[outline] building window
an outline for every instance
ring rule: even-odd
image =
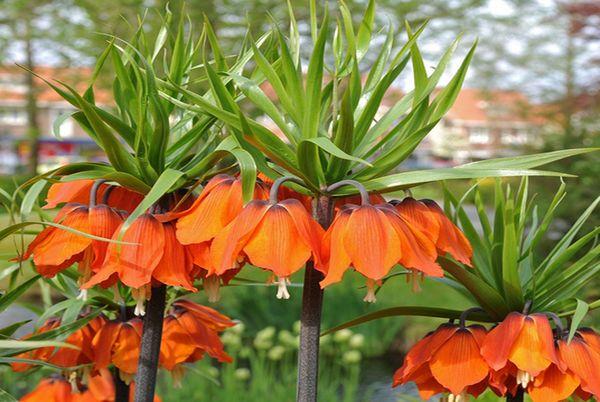
[[[27,124],[27,115],[25,111],[16,109],[0,109],[0,124],[11,125],[18,126]]]
[[[501,140],[502,144],[507,145],[523,145],[528,143],[528,134],[526,130],[520,129],[515,129],[513,130],[502,130],[501,135]]]
[[[485,129],[487,128],[480,127],[469,128],[469,142],[473,144],[488,144],[490,141],[490,135],[489,130]]]

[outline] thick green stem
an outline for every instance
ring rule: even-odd
[[[156,383],[163,324],[166,296],[166,286],[162,285],[152,289],[151,297],[147,304],[146,310],[146,314],[144,319],[140,353],[135,383],[135,402],[153,402]]]
[[[323,298],[323,292],[318,283],[323,279],[323,274],[315,269],[313,261],[309,261],[306,265],[305,271],[302,302],[301,320],[300,343],[298,358],[297,402],[317,402],[317,397],[320,329]],[[314,217],[325,229],[331,224],[333,203],[330,197],[322,196],[317,201],[314,211]]]

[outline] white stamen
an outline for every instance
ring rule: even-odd
[[[517,385],[521,385],[523,389],[527,388],[527,386],[534,378],[528,372],[520,370],[518,370],[516,378]]]
[[[216,275],[210,275],[203,280],[203,287],[207,295],[209,302],[214,303],[220,301],[220,278]]]
[[[81,289],[78,296],[77,297],[78,300],[81,300],[86,301],[87,299],[88,294],[88,290],[86,289]]]
[[[375,285],[375,281],[372,279],[367,279],[366,284],[368,290],[366,295],[363,299],[363,301],[368,303],[372,303],[376,302]]]
[[[278,289],[276,297],[279,299],[289,299],[290,295],[287,289],[286,285],[290,283],[289,279],[287,278],[279,277],[277,281],[276,282],[278,285]]]

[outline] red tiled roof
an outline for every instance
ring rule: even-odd
[[[517,91],[497,90],[485,90],[469,88],[463,88],[460,92],[454,104],[447,114],[447,118],[451,119],[475,122],[484,122],[503,121],[518,122],[534,124],[541,124],[543,121],[539,114],[539,108],[531,104],[525,95]]]
[[[86,67],[56,67],[40,66],[35,68],[36,73],[52,82],[52,80],[59,80],[73,86],[81,94],[86,90],[93,72],[92,68]],[[0,66],[0,102],[5,101],[24,102],[26,99],[26,92],[15,86],[25,84],[25,75],[30,73],[15,65],[14,66]],[[62,103],[66,102],[62,97],[40,79],[36,77],[34,81],[39,92],[37,98],[38,102],[55,103]],[[112,98],[110,92],[106,89],[95,87],[95,97],[97,103],[110,103]]]

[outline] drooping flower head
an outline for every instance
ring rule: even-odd
[[[485,390],[490,369],[480,353],[480,347],[486,335],[486,329],[480,325],[465,326],[463,318],[460,325],[450,324],[444,324],[413,346],[406,356],[402,367],[395,372],[394,379],[394,387],[411,381],[415,382],[423,399],[428,399],[435,394],[446,392],[456,397],[470,394],[476,396]]]
[[[97,192],[94,192],[95,196],[90,195],[94,184],[99,182],[89,179],[53,183],[49,188],[44,209],[49,209],[57,207],[60,204],[66,203],[91,204],[99,202],[102,198],[102,203],[117,209],[131,213],[143,199],[143,195],[120,186],[112,186],[103,182],[98,184]]]
[[[180,243],[185,245],[202,243],[211,241],[222,230],[240,213],[243,207],[242,185],[241,178],[236,178],[232,176],[221,174],[212,178],[203,189],[198,197],[188,209],[177,214],[176,233]],[[268,194],[265,188],[258,183],[253,197],[257,199],[266,199]]]
[[[209,274],[223,275],[227,270],[239,269],[240,261],[246,260],[256,266],[272,272],[278,279],[278,298],[290,298],[286,286],[289,276],[301,269],[310,258],[320,265],[320,244],[324,231],[297,199],[288,199],[277,202],[277,192],[280,182],[273,184],[269,201],[255,200],[248,203],[237,217],[214,239],[210,249],[211,259],[216,262],[209,270]]]
[[[144,315],[144,302],[150,295],[150,287],[153,282],[182,287],[191,291],[197,290],[193,287],[193,264],[192,257],[187,250],[176,238],[175,225],[171,222],[160,222],[152,213],[145,213],[133,221],[131,225],[125,229],[122,235],[124,222],[117,228],[113,236],[114,242],[110,243],[106,251],[106,256],[101,267],[82,287],[89,288],[98,284],[120,282],[134,290],[133,294],[138,303],[136,314]]]
[[[94,272],[98,271],[104,260],[108,244],[104,239],[110,239],[123,220],[124,213],[106,205],[104,198],[101,204],[96,203],[98,189],[102,182],[98,181],[90,187],[87,198],[92,200],[89,205],[74,203],[68,203],[62,208],[54,219],[54,223],[73,229],[74,231],[55,226],[48,226],[36,236],[21,259],[23,260],[33,256],[33,261],[37,271],[45,277],[52,277],[66,268],[77,262],[82,276],[79,283],[85,283]],[[96,239],[84,235],[96,236]]]
[[[439,277],[443,276],[443,271],[435,262],[437,255],[434,243],[400,216],[391,204],[371,204],[369,196],[361,185],[352,181],[343,181],[339,185],[355,185],[362,190],[362,205],[346,205],[339,210],[323,239],[323,255],[327,262],[322,268],[326,275],[320,286],[324,287],[341,280],[346,270],[351,267],[367,278],[368,293],[364,301],[375,302],[374,286],[386,276],[394,265],[400,264],[413,272],[419,272],[426,275]]]
[[[493,370],[499,371],[511,364],[517,368],[516,382],[524,388],[543,371],[553,364],[563,370],[563,365],[558,358],[554,345],[553,333],[546,315],[538,313],[530,314],[522,314],[518,312],[512,312],[499,324],[488,333],[481,348],[482,355]]]
[[[460,262],[470,266],[473,252],[471,245],[461,230],[452,223],[435,201],[427,199],[418,201],[411,197],[408,197],[399,202],[394,203],[396,208],[399,213],[410,225],[414,227],[430,239],[435,244],[439,254],[443,255],[447,253]]]
[[[102,316],[97,316],[92,319],[83,326],[72,333],[63,341],[72,345],[76,348],[59,347],[44,347],[25,352],[16,357],[26,359],[43,361],[65,369],[74,368],[78,366],[94,362],[94,354],[91,346],[92,340],[96,334],[107,320]],[[44,323],[38,330],[31,334],[24,337],[23,339],[28,339],[32,336],[41,334],[59,328],[62,320],[55,318],[51,318]],[[33,367],[30,363],[14,362],[10,364],[14,371],[20,372],[25,371]]]
[[[141,342],[142,327],[143,325],[141,319],[134,318],[126,321],[116,320],[107,321],[98,331],[92,340],[91,344],[94,354],[94,361],[96,369],[103,369],[112,364],[119,370],[119,374],[123,381],[128,383],[132,380],[137,369]]]
[[[232,358],[225,352],[218,334],[225,329],[236,325],[229,318],[208,307],[184,300],[179,300],[174,303],[171,310],[165,318],[163,326],[163,336],[161,345],[159,362],[162,367],[170,371],[177,383],[183,373],[183,363],[192,363],[203,358],[205,353],[221,362],[231,362]]]

